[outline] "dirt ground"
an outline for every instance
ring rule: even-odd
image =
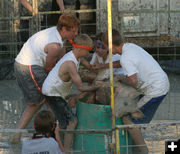
[[[16,128],[17,123],[20,117],[24,107],[22,94],[18,86],[17,85],[15,80],[1,80],[0,83],[0,128],[4,129],[11,128]],[[179,127],[173,126],[165,127],[167,126],[158,126],[158,127],[142,129],[143,135],[149,148],[150,154],[163,154],[165,149],[165,139],[171,139],[180,138],[179,133]],[[21,144],[16,145],[12,145],[7,141],[11,138],[12,134],[10,133],[4,133],[0,132],[0,154],[17,154],[21,153]],[[30,136],[33,134],[23,134],[22,141],[26,139]],[[161,122],[165,120],[163,120],[159,121],[154,119],[153,122]],[[27,128],[32,128],[32,123],[30,123]]]

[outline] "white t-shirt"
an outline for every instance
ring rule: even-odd
[[[78,71],[79,65],[79,60],[78,62],[72,51],[70,51],[61,58],[55,66],[49,73],[43,84],[42,89],[42,93],[47,96],[59,96],[64,98],[68,95],[70,90],[72,86],[72,81],[70,80],[69,82],[65,82],[61,80],[58,74],[59,72],[59,70],[62,64],[67,61],[73,61],[75,64]]]
[[[169,89],[169,82],[168,78],[166,74],[162,69],[159,64],[155,61],[153,57],[143,49],[140,47],[134,44],[130,43],[126,43],[123,45],[122,52],[120,59],[120,62],[123,69],[125,75],[130,76],[134,74],[136,74],[138,79],[138,89],[146,95],[154,97],[157,97],[163,95],[167,93]]]
[[[95,64],[93,63],[98,62],[100,64],[105,64],[109,63],[109,54],[107,57],[105,61],[104,61],[102,57],[100,56],[95,52],[94,53],[90,62],[90,64]],[[113,68],[113,73],[116,75],[120,74],[124,74],[123,71],[123,69],[121,68]],[[118,61],[120,61],[120,55],[118,54],[114,54],[116,55],[112,55],[112,60],[113,62]]]
[[[40,153],[47,154],[64,154],[60,149],[57,142],[56,143],[55,139],[50,137],[51,138],[44,138],[34,139],[28,140],[23,142],[22,149],[22,153],[20,154],[42,154]]]
[[[23,46],[20,52],[17,56],[15,60],[19,63],[25,65],[36,65],[44,67],[46,63],[46,58],[47,54],[44,51],[45,46],[48,44],[53,43],[58,43],[62,45],[60,46],[63,46],[63,42],[61,37],[58,31],[56,26],[49,28],[41,31],[37,33],[30,37],[27,41]]]

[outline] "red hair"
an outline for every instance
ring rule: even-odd
[[[78,18],[72,14],[64,14],[62,15],[61,15],[58,21],[57,28],[59,30],[63,29],[62,28],[62,27],[66,27],[66,28],[68,31],[73,28],[75,28],[73,27],[79,28],[80,24],[80,22]]]

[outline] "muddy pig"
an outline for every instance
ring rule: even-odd
[[[124,83],[120,82],[115,79],[114,80],[114,95],[115,109],[115,113],[116,117],[120,117],[127,114],[137,111],[137,107],[138,97],[140,94],[135,88],[131,86]],[[106,104],[110,104],[111,98],[110,86],[109,79],[109,70],[107,69],[103,69],[105,70],[100,70],[96,77],[96,78],[94,81],[96,85],[101,85],[99,89],[96,92],[96,101],[101,104],[108,105]],[[104,81],[105,80],[107,81]]]

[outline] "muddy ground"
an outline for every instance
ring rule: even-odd
[[[0,83],[0,128],[16,128],[17,124],[18,121],[24,108],[23,97],[21,92],[18,86],[17,85],[15,80],[1,80]],[[180,108],[179,100],[180,94],[179,96],[180,90],[179,91],[180,83],[180,79],[179,75],[169,74],[169,76],[171,84],[171,88],[169,93],[164,101],[159,108],[153,120],[153,122],[160,122],[170,120],[179,120],[180,114],[179,110]],[[178,133],[179,131],[179,127],[171,126],[168,127],[164,126],[159,126],[152,128],[142,129],[143,133],[144,138],[145,137],[150,153],[159,154],[163,154],[165,149],[164,143],[165,139],[169,139],[180,138]],[[7,141],[11,138],[12,134],[10,133],[0,133],[0,154],[19,154],[21,150],[21,144],[16,145],[12,145]],[[22,141],[26,139],[30,136],[33,134],[26,135],[28,134],[23,134]],[[28,126],[27,128],[32,128],[32,121]],[[75,91],[74,89],[73,92]]]

